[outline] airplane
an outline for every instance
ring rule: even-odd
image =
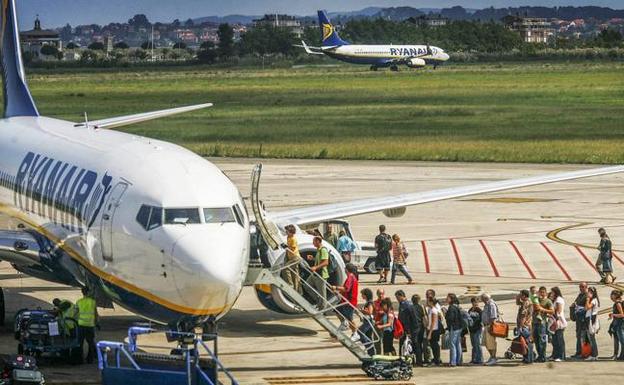
[[[321,47],[309,47],[304,40],[297,46],[305,49],[306,53],[314,55],[326,55],[335,59],[350,63],[370,65],[370,69],[375,71],[379,68],[388,67],[393,71],[398,71],[398,65],[405,65],[411,68],[422,68],[428,65],[433,65],[434,69],[439,65],[449,60],[449,55],[440,48],[427,45],[359,45],[351,44],[341,39],[335,27],[331,22],[325,11],[319,9],[318,14],[322,40]]]
[[[144,318],[178,331],[187,331],[212,324],[228,313],[241,293],[249,266],[252,239],[260,234],[269,245],[268,264],[282,263],[285,252],[279,245],[285,224],[300,226],[381,211],[388,217],[402,216],[409,206],[485,193],[582,178],[624,172],[624,166],[615,166],[415,193],[314,206],[278,212],[266,212],[259,201],[259,166],[254,170],[251,203],[255,217],[253,226],[242,196],[232,181],[214,164],[190,151],[174,144],[116,131],[111,129],[171,115],[211,107],[210,103],[92,121],[74,122],[41,116],[28,89],[20,49],[15,0],[4,0],[1,11],[0,59],[3,80],[4,114],[0,124],[0,259],[11,264],[16,270],[40,279],[75,287],[87,287],[95,296],[99,307],[118,305]],[[284,312],[297,312],[289,300],[266,294],[275,289],[255,287],[261,302],[269,309]],[[303,253],[312,249],[312,237],[302,231],[299,243]],[[338,252],[325,242],[334,263],[344,267]]]

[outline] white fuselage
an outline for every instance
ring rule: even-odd
[[[148,319],[171,325],[182,322],[201,322],[211,316],[220,317],[230,309],[240,293],[246,273],[249,255],[249,220],[238,189],[215,165],[185,149],[168,143],[104,129],[76,128],[73,123],[49,118],[16,117],[0,120],[0,213],[10,219],[12,225],[22,224],[47,238],[54,247],[45,263],[47,269],[67,272],[80,284],[100,287],[113,301]],[[224,217],[223,221],[213,219],[215,211]]]
[[[336,47],[323,48],[323,52],[333,57],[346,61],[375,64],[374,63],[382,64],[389,61],[413,58],[420,58],[427,61],[445,62],[449,59],[449,55],[444,52],[441,48],[431,46],[429,54],[426,45],[353,45],[349,44]]]

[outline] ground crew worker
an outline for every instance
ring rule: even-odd
[[[76,330],[75,330],[78,317],[78,309],[71,301],[67,300],[62,300],[56,297],[53,301],[59,322],[63,327],[67,336],[75,335]]]
[[[96,301],[90,296],[88,288],[84,287],[82,289],[83,298],[77,301],[76,305],[77,305],[79,313],[78,322],[81,344],[81,350],[85,340],[86,340],[89,345],[86,361],[89,364],[93,363],[95,356],[95,329],[98,324],[98,318]]]

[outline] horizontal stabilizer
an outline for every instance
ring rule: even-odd
[[[316,55],[325,55],[319,51],[323,49],[320,47],[311,47],[306,44],[302,39],[301,43],[303,44],[299,45],[293,45],[296,47],[304,48],[306,52],[306,53]]]
[[[111,118],[80,123],[75,124],[75,127],[83,127],[87,126],[91,128],[101,129],[104,128],[110,129],[139,123],[160,118],[210,107],[212,107],[213,103],[204,103],[206,104],[201,104],[175,108],[155,111],[144,113]]]

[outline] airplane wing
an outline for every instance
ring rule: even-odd
[[[303,44],[299,45],[294,45],[295,47],[304,48],[306,52],[306,53],[314,55],[324,55],[324,53],[319,51],[323,49],[320,47],[311,47],[306,44],[302,39],[301,43]]]
[[[173,115],[211,107],[214,105],[211,103],[206,103],[202,104],[188,106],[168,109],[167,109],[137,114],[92,121],[80,123],[76,123],[74,127],[84,127],[87,125],[92,128],[100,129],[105,128],[109,129],[143,122]]]
[[[495,192],[557,182],[624,172],[624,165],[607,167],[576,171],[493,182],[461,187],[457,187],[378,198],[363,199],[348,202],[301,208],[287,211],[267,213],[268,218],[277,225],[282,227],[288,224],[296,224],[301,225],[321,222],[328,220],[388,210],[403,210],[408,206],[446,200],[479,194]]]

